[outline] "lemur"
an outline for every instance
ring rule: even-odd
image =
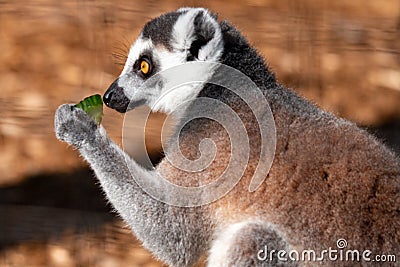
[[[159,259],[171,266],[191,266],[206,258],[207,266],[295,266],[319,264],[326,265],[343,264],[326,260],[319,262],[261,260],[260,251],[267,246],[270,251],[312,249],[319,251],[336,247],[336,241],[341,238],[347,239],[349,249],[370,250],[374,254],[396,254],[399,260],[400,242],[400,164],[396,155],[372,136],[352,123],[320,109],[278,82],[260,54],[249,43],[236,28],[226,21],[218,21],[216,15],[203,8],[181,8],[176,11],[164,14],[148,22],[131,48],[122,73],[111,85],[103,97],[105,105],[122,113],[137,106],[147,105],[156,111],[170,113],[183,102],[202,97],[212,98],[230,105],[244,123],[250,139],[250,158],[240,181],[226,196],[206,205],[189,207],[169,205],[150,196],[137,184],[130,170],[150,181],[155,179],[154,171],[144,168],[111,141],[102,126],[98,127],[86,113],[70,104],[61,105],[55,113],[55,131],[58,139],[76,147],[94,171],[107,198],[143,245]],[[260,88],[272,111],[276,129],[276,148],[272,166],[260,187],[252,193],[248,189],[250,178],[256,167],[260,143],[260,136],[256,121],[248,106],[224,88],[202,82],[196,87],[183,87],[170,97],[156,101],[163,92],[162,84],[140,91],[140,86],[151,76],[166,69],[192,61],[217,62],[235,68],[246,75]],[[189,160],[199,157],[198,144],[204,137],[215,140],[217,153],[211,165],[200,172],[189,172],[176,168],[165,158],[154,168],[168,180],[183,186],[192,186],[211,181],[220,174],[228,163],[230,144],[223,127],[209,119],[196,119],[180,130],[180,149]],[[209,68],[209,76],[217,75],[218,68]]]

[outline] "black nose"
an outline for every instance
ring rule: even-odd
[[[111,90],[107,90],[103,97],[103,101],[105,104],[106,106],[107,104],[108,108],[111,101],[113,93],[113,91]]]
[[[103,101],[106,105],[107,106],[113,108],[110,106],[112,101],[114,100],[116,96],[115,94],[117,90],[121,90],[122,92],[122,87],[121,89],[118,85],[118,80],[120,79],[116,79],[109,87],[103,97]]]
[[[123,89],[118,84],[118,80],[120,79],[116,79],[109,87],[103,97],[103,101],[107,107],[117,110],[117,111],[122,113],[126,112],[127,109],[130,102],[130,101],[126,96]]]

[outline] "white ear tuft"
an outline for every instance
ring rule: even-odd
[[[195,8],[189,7],[183,7],[181,8],[180,8],[176,11],[179,12],[186,12],[192,9],[196,9]]]
[[[201,47],[198,53],[198,59],[204,61],[208,60],[211,61],[218,61],[223,51],[223,40],[221,30],[219,24],[213,16],[208,12],[206,12],[202,20],[203,26],[204,28],[209,34],[213,33],[211,38],[205,45]]]
[[[190,44],[194,41],[195,36],[194,31],[195,31],[194,26],[194,21],[196,10],[188,8],[184,10],[188,10],[178,18],[173,28],[172,36],[173,40],[172,45],[174,50],[181,51],[187,50],[190,48]]]
[[[173,39],[172,46],[175,51],[184,52],[186,53],[188,60],[213,61],[218,61],[223,51],[223,41],[220,27],[216,19],[216,15],[211,15],[209,11],[203,8],[180,8],[178,12],[184,12],[177,20],[173,28],[173,33],[172,35]]]

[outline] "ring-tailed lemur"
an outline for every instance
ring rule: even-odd
[[[84,112],[69,105],[61,105],[55,114],[55,131],[59,139],[77,147],[94,170],[108,198],[146,248],[159,258],[172,266],[191,266],[206,254],[208,266],[255,266],[302,265],[306,262],[271,261],[262,261],[260,255],[267,246],[269,251],[313,249],[321,252],[330,248],[337,249],[336,241],[341,238],[347,239],[349,249],[370,250],[374,254],[398,254],[400,249],[400,164],[395,155],[373,137],[353,124],[321,110],[278,83],[260,55],[232,25],[225,21],[218,22],[216,16],[204,8],[185,8],[163,15],[147,23],[130,50],[127,62],[120,76],[110,87],[104,96],[106,105],[123,113],[131,102],[135,107],[144,104],[168,113],[182,102],[199,96],[217,99],[231,105],[245,123],[249,135],[251,152],[248,165],[242,179],[231,192],[219,200],[204,206],[187,208],[168,205],[154,199],[140,188],[131,175],[130,168],[135,169],[137,174],[151,180],[154,172],[142,168],[132,158],[125,162],[126,154],[107,137],[103,128],[97,126]],[[254,192],[248,192],[249,179],[255,168],[259,146],[259,134],[257,124],[248,107],[219,87],[208,84],[183,89],[155,104],[163,89],[160,85],[142,92],[138,89],[146,78],[163,70],[189,61],[219,62],[237,69],[252,79],[262,91],[269,103],[275,119],[277,142],[274,161],[263,185]],[[198,152],[195,146],[205,137],[214,138],[218,153],[210,169],[195,173],[179,170],[163,159],[156,169],[177,184],[190,186],[197,181],[218,176],[225,165],[229,147],[229,139],[224,133],[224,129],[211,121],[199,119],[181,131],[180,147],[187,158],[196,158]],[[335,265],[338,261],[329,261],[326,254],[324,265]],[[210,77],[216,69],[208,69]]]

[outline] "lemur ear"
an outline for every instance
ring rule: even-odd
[[[223,44],[220,26],[217,20],[217,15],[209,12],[208,10],[201,8],[197,8],[195,9],[180,9],[185,12],[179,17],[174,27],[174,37],[176,46],[175,47],[186,52],[188,61],[196,60],[205,61],[207,60],[212,61],[218,60],[223,51]]]

